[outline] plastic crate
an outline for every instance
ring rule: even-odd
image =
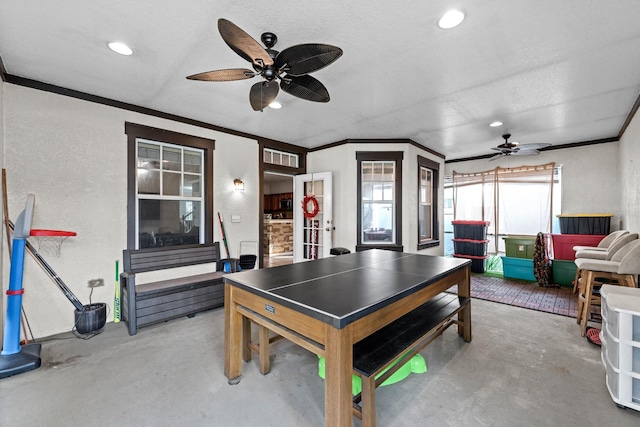
[[[520,258],[533,259],[533,255],[535,247],[535,236],[508,236],[503,238],[505,246],[506,257]]]
[[[459,239],[452,239],[454,246],[454,252],[457,254],[480,256],[484,256],[487,255],[487,244],[490,240],[481,240]]]
[[[561,260],[553,259],[552,262],[552,277],[553,283],[563,286],[568,287],[572,287],[577,267],[573,260]]]
[[[561,234],[576,234],[599,235],[608,235],[610,232],[610,220],[613,215],[611,214],[561,214],[556,216],[558,216],[560,224]]]
[[[457,220],[453,220],[452,223],[454,231],[454,238],[459,239],[481,240],[485,240],[487,233],[487,228],[490,223],[487,221],[479,221]]]
[[[573,249],[574,246],[591,246],[596,247],[606,235],[596,235],[574,234],[551,234],[553,253],[553,259],[560,260],[575,260],[575,252]]]
[[[454,254],[454,257],[470,259],[472,263],[471,266],[471,272],[478,273],[484,273],[486,270],[487,255],[482,256],[478,256],[462,254]]]
[[[532,259],[517,258],[502,256],[503,268],[503,274],[505,278],[511,278],[529,281],[537,281],[534,275],[533,263]]]

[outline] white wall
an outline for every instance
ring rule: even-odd
[[[622,137],[620,142],[619,159],[619,184],[621,196],[621,212],[622,221],[621,228],[630,230],[633,232],[640,232],[640,112],[637,112]]]
[[[618,162],[618,149],[619,143],[614,142],[541,152],[539,156],[509,156],[490,162],[486,159],[452,163],[446,164],[446,174],[450,175],[454,172],[475,172],[489,170],[498,166],[503,167],[512,167],[526,165],[537,165],[553,162],[562,165],[562,214],[587,214],[610,213],[614,215],[611,221],[611,230],[618,229],[622,213],[619,187]]]
[[[124,122],[131,122],[215,140],[214,165],[214,240],[222,242],[217,212],[223,215],[232,253],[236,256],[240,241],[258,241],[258,146],[256,141],[206,129],[54,94],[5,83],[3,87],[4,119],[4,153],[8,179],[8,196],[10,217],[14,220],[22,210],[28,193],[35,193],[36,203],[32,228],[73,230],[79,234],[64,243],[61,257],[44,257],[62,279],[83,303],[89,304],[88,279],[104,278],[106,286],[94,289],[92,302],[107,302],[111,309],[113,301],[115,260],[119,260],[126,245],[127,213],[127,138],[124,132]],[[24,306],[35,336],[40,337],[71,330],[73,323],[73,307],[55,285],[33,260],[28,256],[25,263]],[[246,183],[244,192],[233,192],[233,178],[240,178]],[[231,223],[231,214],[240,215],[241,223]],[[8,268],[3,273],[4,289],[8,280]],[[5,248],[2,260],[9,260]]]
[[[402,240],[405,252],[433,255],[441,255],[445,252],[443,245],[418,251],[417,246],[418,239],[417,218],[417,154],[441,164],[441,169],[439,191],[439,200],[443,201],[443,160],[410,144],[388,143],[372,144],[352,143],[308,153],[307,173],[331,171],[333,175],[333,214],[335,230],[333,237],[333,247],[344,247],[354,252],[357,241],[357,168],[356,151],[404,151],[402,174],[403,172]],[[439,221],[439,232],[441,241],[443,237],[443,208],[440,202]]]

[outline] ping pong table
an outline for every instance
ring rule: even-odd
[[[457,284],[459,297],[470,297],[470,260],[381,250],[370,250],[273,268],[247,271],[225,275],[225,351],[224,372],[231,385],[240,381],[251,321],[258,323],[316,354],[325,357],[325,426],[352,426],[352,405],[351,384],[353,364],[353,345],[381,328],[413,310],[440,293]],[[458,333],[467,341],[471,341],[471,320],[470,303],[458,313]]]

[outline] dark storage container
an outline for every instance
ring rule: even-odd
[[[613,215],[609,214],[562,214],[558,216],[560,223],[561,234],[578,234],[601,235],[608,235],[610,232],[610,220]]]
[[[461,254],[454,254],[454,257],[470,259],[472,261],[471,268],[471,272],[478,273],[484,273],[486,269],[486,265],[487,257],[486,255],[482,256],[478,256]]]
[[[486,221],[479,221],[457,220],[453,220],[452,223],[454,230],[454,238],[459,239],[481,240],[485,240],[487,233],[487,228],[490,222]]]
[[[479,256],[483,256],[487,254],[487,244],[490,240],[480,240],[460,239],[454,238],[453,241],[454,247],[454,251],[456,254],[469,255]]]

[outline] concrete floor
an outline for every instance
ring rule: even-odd
[[[5,426],[236,426],[323,426],[323,382],[317,375],[316,356],[288,342],[281,342],[275,346],[271,373],[265,377],[259,374],[256,361],[245,364],[241,383],[229,387],[223,373],[223,309],[217,309],[190,318],[183,318],[141,329],[135,337],[129,337],[124,324],[108,324],[103,333],[87,341],[74,338],[43,341],[42,368],[0,380],[0,425]],[[378,426],[640,426],[640,412],[618,408],[608,395],[599,349],[581,337],[574,319],[475,299],[472,304],[473,322],[473,342],[466,344],[452,327],[422,352],[428,364],[427,374],[413,374],[400,383],[377,389]],[[354,418],[354,426],[360,426],[360,421]]]

